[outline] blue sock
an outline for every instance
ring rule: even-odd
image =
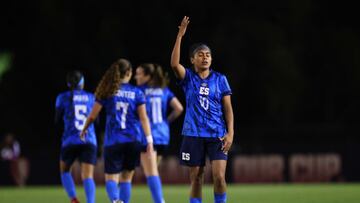
[[[214,192],[214,195],[215,203],[226,203],[226,193],[220,194],[215,194]]]
[[[129,182],[122,182],[119,184],[120,188],[120,200],[124,201],[124,203],[128,203],[130,202],[131,192],[131,183]]]
[[[116,182],[112,180],[108,180],[107,182],[106,180],[106,189],[108,196],[108,197],[111,202],[115,200],[118,200],[119,198],[119,190]]]
[[[190,203],[202,203],[202,198],[190,198]]]
[[[161,181],[159,176],[148,176],[147,179],[147,183],[150,189],[154,203],[162,203],[163,197]]]
[[[93,178],[88,178],[83,181],[83,183],[84,187],[87,201],[87,203],[95,203],[95,183]]]
[[[66,191],[70,199],[72,199],[76,197],[75,185],[72,177],[70,172],[65,172],[61,174],[61,180],[62,184]]]

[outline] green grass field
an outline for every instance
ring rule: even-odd
[[[360,203],[360,184],[264,184],[266,185],[258,184],[246,185],[228,185],[228,203]],[[0,203],[44,203],[48,202],[55,203],[64,203],[69,202],[62,187],[48,186],[50,187],[28,187],[22,188],[0,187]],[[188,203],[188,192],[189,187],[185,185],[173,185],[164,187],[164,192],[167,203]],[[131,203],[152,203],[150,193],[146,186],[142,185],[136,185],[133,187]],[[108,203],[105,187],[97,187],[97,196],[96,198],[98,203]],[[205,186],[203,193],[203,203],[213,203],[213,198],[211,186]],[[84,190],[80,186],[77,190],[77,192],[81,202],[85,202]]]

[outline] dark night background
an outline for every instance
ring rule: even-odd
[[[345,180],[360,181],[360,166],[358,158],[360,154],[359,124],[360,76],[360,36],[357,19],[358,7],[342,1],[333,2],[304,0],[274,1],[257,0],[249,1],[97,1],[42,0],[26,1],[14,0],[2,2],[0,8],[0,53],[10,53],[12,57],[12,67],[0,77],[0,136],[10,131],[15,133],[22,146],[22,154],[31,160],[30,184],[41,184],[58,183],[58,158],[61,135],[55,133],[53,120],[56,94],[66,90],[65,75],[69,70],[78,69],[84,72],[86,89],[93,92],[104,71],[120,56],[129,59],[135,67],[142,62],[155,62],[161,64],[168,71],[172,81],[170,87],[184,104],[183,93],[175,84],[174,76],[170,69],[170,57],[180,21],[184,15],[190,16],[190,24],[183,41],[181,63],[188,65],[187,50],[192,43],[205,42],[213,49],[213,68],[227,76],[233,91],[232,99],[235,119],[235,133],[233,153],[254,154],[279,153],[286,155],[298,152],[307,153],[338,152],[342,157]],[[178,153],[183,116],[172,125],[171,155]]]

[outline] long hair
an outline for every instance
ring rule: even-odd
[[[150,79],[148,83],[149,86],[155,87],[166,88],[164,87],[168,86],[169,82],[168,74],[164,72],[161,66],[157,64],[147,63],[145,63],[140,65],[140,67],[144,70],[144,74],[146,75],[150,75]]]
[[[68,72],[66,76],[66,80],[68,88],[71,90],[69,99],[71,104],[70,107],[70,108],[74,108],[73,105],[74,90],[77,89],[81,88],[84,83],[84,78],[83,74],[79,71],[77,70],[73,70],[75,71]],[[75,111],[71,110],[72,113],[73,111],[75,115]]]
[[[107,70],[103,76],[96,89],[95,94],[96,98],[99,99],[105,99],[110,97],[113,96],[120,87],[121,83],[121,79],[125,76],[126,72],[132,69],[131,63],[128,60],[124,59],[119,59],[113,63]]]

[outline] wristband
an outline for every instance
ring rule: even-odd
[[[146,135],[146,139],[148,144],[152,144],[153,142],[153,138],[151,134],[147,136]]]

